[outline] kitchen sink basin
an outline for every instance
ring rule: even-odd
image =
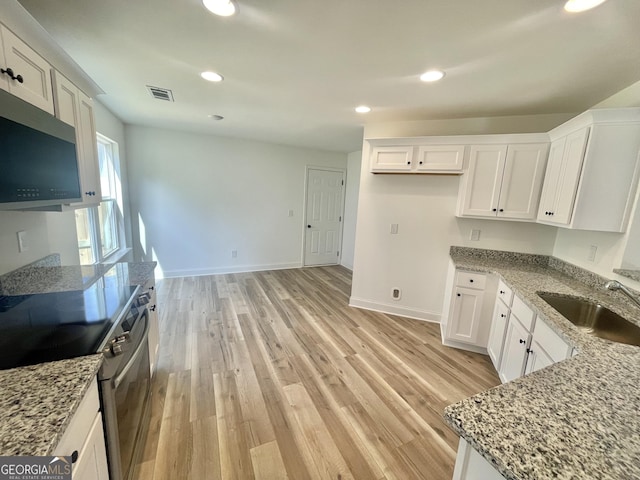
[[[609,309],[594,301],[586,298],[569,297],[551,293],[542,292],[538,294],[541,298],[577,327],[589,334],[597,337],[620,343],[640,346],[640,328]]]

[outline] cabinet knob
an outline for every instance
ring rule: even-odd
[[[495,208],[493,208],[492,211],[495,212],[498,210]]]
[[[526,350],[527,354],[529,354],[533,353],[533,350],[532,350],[528,348]]]
[[[504,212],[504,209],[500,208],[502,209],[499,209],[499,212]]]
[[[526,342],[525,340],[521,339],[519,339],[519,343],[521,344],[525,344]]]
[[[556,212],[550,212],[550,214],[552,217],[555,213]]]
[[[504,294],[507,292],[500,290],[499,294],[500,292],[500,294]]]
[[[15,75],[11,67],[6,69],[0,69],[1,74],[6,74],[13,80],[15,80],[19,82],[19,83],[23,83],[24,81],[23,77],[20,75]]]
[[[149,310],[153,312],[155,312],[157,307],[155,306],[157,305],[154,305],[150,307]]]
[[[78,459],[79,454],[77,450],[75,450],[71,455],[71,457],[72,463],[76,463],[76,462]]]
[[[423,163],[423,161],[420,161],[419,164],[422,165]]]
[[[409,161],[406,163],[409,165],[411,165],[411,162]]]
[[[503,318],[507,316],[505,314],[501,314],[499,315]]]
[[[462,295],[459,293],[457,293],[457,296],[459,297]]]
[[[307,225],[307,228],[310,228],[308,229],[312,228],[311,225]]]
[[[471,284],[472,283],[475,281],[472,279],[469,280]]]

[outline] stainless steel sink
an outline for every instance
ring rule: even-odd
[[[596,302],[586,298],[569,297],[551,293],[543,292],[538,294],[541,298],[577,327],[589,334],[597,337],[620,343],[640,346],[640,328],[609,309]]]

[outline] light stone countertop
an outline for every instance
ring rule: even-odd
[[[26,455],[31,456],[51,455],[61,438],[89,387],[94,380],[102,362],[102,354],[88,356],[0,371],[0,456]]]
[[[102,360],[101,353],[82,357],[0,371],[0,456],[13,455],[50,455],[62,436],[91,382],[95,379]],[[112,265],[80,266],[59,266],[59,258],[54,254],[31,265],[0,277],[0,283],[3,295],[23,295],[85,289],[111,268],[118,269],[118,274],[127,276],[130,285],[142,285],[152,278],[156,262],[121,263]]]
[[[452,249],[451,257],[457,268],[499,275],[530,308],[548,325],[579,351],[577,356],[449,406],[445,410],[445,419],[455,432],[466,440],[506,478],[514,480],[537,479],[608,479],[623,480],[640,478],[640,347],[613,343],[584,334],[539,297],[536,292],[545,291],[595,299],[640,326],[640,310],[618,293],[602,289],[606,279],[548,257],[501,254],[492,255],[467,249]]]

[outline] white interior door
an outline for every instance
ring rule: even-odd
[[[307,172],[306,223],[305,234],[305,249],[304,262],[305,266],[335,264],[339,263],[342,237],[342,224],[344,189],[344,172],[309,168]]]

